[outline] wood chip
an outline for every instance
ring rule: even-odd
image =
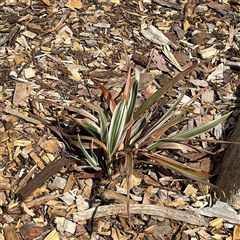
[[[58,232],[57,233],[56,229],[54,229],[43,239],[46,240],[60,240]]]
[[[79,212],[82,211],[83,211],[89,208],[89,206],[88,202],[84,200],[84,198],[80,195],[78,195],[76,199],[76,202],[77,208]],[[84,221],[83,219],[82,221]]]
[[[56,176],[53,181],[52,186],[54,188],[64,189],[66,184],[66,179],[61,177]]]
[[[29,84],[27,83],[16,83],[13,99],[13,104],[16,106],[20,105],[21,106],[26,106],[28,101],[28,97],[30,92]]]
[[[236,223],[236,224],[240,222],[240,217],[235,210],[226,203],[218,201],[211,207],[210,207],[199,209],[200,210],[196,212],[198,212],[202,215],[210,217],[217,217],[222,218],[227,221],[231,223]]]
[[[195,196],[198,190],[199,189],[194,188],[191,184],[188,184],[188,185],[184,191],[184,194],[187,196]]]
[[[66,203],[68,205],[74,204],[73,203],[75,199],[75,198],[71,193],[67,192],[66,192],[59,198]]]
[[[52,153],[56,153],[59,147],[59,144],[57,140],[56,139],[53,139],[45,141],[40,144],[40,147],[46,151]]]
[[[30,31],[24,31],[22,34],[27,37],[33,39],[35,38],[37,34],[34,33]]]
[[[146,29],[142,26],[142,30],[141,31],[142,35],[151,41],[157,44],[162,45],[170,45],[176,50],[178,47],[171,41],[159,30],[152,25],[150,27]]]
[[[16,226],[14,225],[7,225],[9,226],[5,226],[3,229],[4,235],[4,239],[7,240],[11,240],[18,239],[18,236],[16,230]]]
[[[40,168],[40,169],[44,169],[45,167],[45,166],[41,160],[36,154],[35,152],[31,152],[30,155],[30,156],[33,160]]]
[[[209,48],[205,48],[207,49],[200,50],[200,54],[202,58],[202,59],[206,59],[211,57],[217,54],[218,52],[219,51],[215,48],[211,47]]]

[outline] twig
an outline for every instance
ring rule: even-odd
[[[130,213],[133,214],[141,214],[152,215],[162,217],[179,221],[182,221],[191,224],[200,226],[204,226],[208,223],[201,216],[197,216],[193,214],[188,213],[185,211],[178,210],[167,207],[155,206],[157,205],[151,205],[131,204],[130,207]],[[85,211],[77,212],[73,214],[73,219],[75,222],[89,220],[87,219],[103,217],[119,214],[127,214],[127,209],[125,204],[113,204],[115,205],[99,206],[98,207],[96,211],[96,208],[92,208]]]

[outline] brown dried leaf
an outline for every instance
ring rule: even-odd
[[[160,55],[156,52],[154,52],[152,58],[152,59],[158,68],[158,69],[163,71],[165,72],[169,72],[169,69],[167,68],[165,59],[161,56],[163,55]]]
[[[225,4],[219,4],[216,2],[209,2],[211,3],[207,3],[206,5],[213,9],[217,10],[221,10],[230,11],[231,7],[229,5]]]
[[[101,89],[103,93],[103,95],[105,99],[108,103],[112,113],[113,113],[116,106],[116,104],[109,90],[106,88],[99,82],[92,77],[90,75],[91,80],[98,85]]]

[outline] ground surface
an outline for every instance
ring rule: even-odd
[[[238,0],[213,1],[209,0],[170,1],[160,0],[127,1],[109,0],[84,1],[70,0],[54,1],[44,0],[21,1],[9,0],[0,3],[0,177],[0,239],[163,239],[237,239],[239,229],[237,224],[240,220],[236,212],[227,205],[216,201],[220,197],[207,187],[171,174],[153,164],[137,163],[132,182],[131,196],[133,205],[132,229],[130,230],[126,213],[126,179],[118,168],[111,179],[93,171],[89,168],[74,144],[77,126],[73,120],[79,119],[86,114],[81,101],[89,101],[95,104],[103,103],[101,90],[95,86],[89,77],[89,73],[101,82],[117,96],[126,78],[125,61],[122,39],[126,45],[131,62],[140,70],[144,70],[148,64],[150,52],[154,51],[150,71],[140,86],[141,102],[177,73],[198,62],[209,59],[203,66],[181,81],[161,99],[155,111],[164,111],[187,86],[186,97],[193,97],[203,88],[203,93],[198,99],[193,111],[196,115],[195,119],[171,129],[173,133],[185,128],[192,128],[212,120],[234,109],[232,115],[225,124],[200,137],[227,138],[234,126],[235,120],[238,115],[237,94],[239,84],[240,8]],[[217,168],[220,156],[212,158],[207,154],[203,156],[189,155],[179,152],[176,159],[202,171],[210,172]],[[217,146],[201,142],[201,147],[208,150],[221,152],[223,146]],[[92,218],[94,206],[98,206],[96,213]],[[110,204],[110,199],[114,199],[114,204]]]

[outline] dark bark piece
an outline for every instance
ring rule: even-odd
[[[230,144],[227,148],[225,152],[223,157],[221,169],[220,169],[216,183],[216,185],[220,188],[225,192],[226,196],[223,200],[227,201],[232,207],[236,209],[240,209],[240,178],[239,174],[240,166],[240,148],[239,144]],[[229,141],[240,142],[240,117],[237,122]]]
[[[133,53],[132,58],[132,59],[135,63],[141,65],[139,66],[146,67],[148,65],[149,59],[149,58],[141,54],[137,53]]]
[[[34,179],[33,179],[27,184],[19,190],[16,194],[20,201],[24,201],[32,192],[40,186],[53,175],[60,171],[63,166],[67,165],[69,159],[63,157],[63,158],[60,159],[52,162],[45,167],[42,171],[38,173]]]

